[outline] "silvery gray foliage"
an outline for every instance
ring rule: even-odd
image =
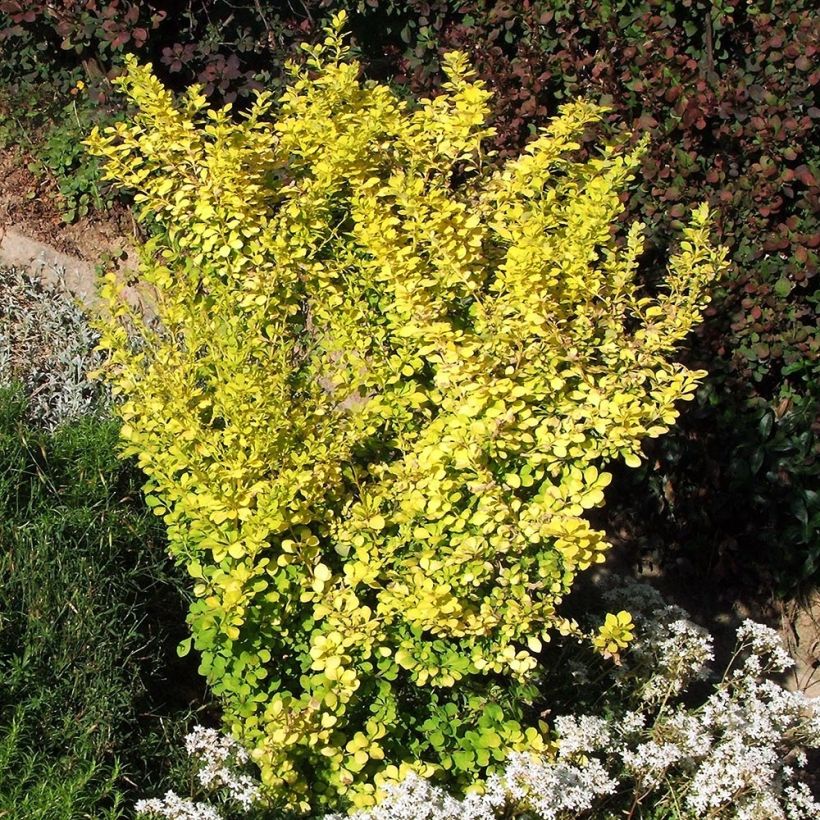
[[[102,355],[94,350],[98,336],[89,326],[87,318],[58,273],[58,284],[51,284],[24,270],[13,268],[0,268],[0,387],[20,382],[29,403],[27,414],[30,420],[45,429],[52,430],[64,422],[85,414],[104,411],[109,402],[108,390],[100,383],[88,381],[88,373],[101,363]]]

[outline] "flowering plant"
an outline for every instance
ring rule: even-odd
[[[259,783],[240,770],[248,764],[248,753],[232,739],[211,728],[196,726],[185,738],[186,751],[198,766],[197,779],[201,787],[209,792],[220,791],[226,803],[246,815],[259,800]],[[182,797],[173,791],[168,791],[163,798],[144,799],[137,802],[135,809],[138,816],[159,817],[171,820],[221,820],[222,815],[209,803]]]
[[[560,715],[552,722],[558,738],[557,753],[549,757],[510,751],[503,769],[460,799],[415,773],[386,789],[387,797],[375,807],[353,814],[354,820],[494,820],[518,817],[545,820],[610,817],[763,820],[811,820],[820,815],[820,806],[798,774],[807,764],[806,748],[820,748],[820,704],[800,693],[787,691],[771,678],[793,665],[776,631],[748,620],[738,628],[735,648],[723,676],[716,676],[709,665],[713,659],[712,636],[691,622],[683,609],[667,605],[651,587],[633,584],[607,594],[610,604],[628,605],[634,616],[635,640],[600,689],[596,713]],[[187,804],[201,813],[181,813],[176,803],[154,814],[172,820],[213,820],[206,804]],[[344,820],[338,815],[326,815],[325,820]],[[227,786],[229,776],[219,775]]]
[[[392,789],[389,798],[371,811],[355,814],[357,820],[487,820],[503,817],[524,817],[554,820],[588,817],[736,818],[740,820],[810,820],[820,815],[820,805],[796,774],[808,762],[803,747],[820,748],[820,704],[800,693],[787,691],[770,678],[788,669],[793,663],[774,630],[748,620],[738,629],[736,648],[722,678],[714,678],[708,665],[713,658],[711,635],[689,621],[683,609],[666,605],[651,588],[641,587],[628,601],[636,622],[636,641],[615,674],[600,714],[558,716],[553,723],[559,737],[557,754],[552,760],[518,753],[509,756],[504,774],[491,777],[483,790],[458,801],[424,780],[415,777]],[[711,680],[711,693],[695,707],[688,706],[695,682]]]

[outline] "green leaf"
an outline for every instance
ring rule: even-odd
[[[471,751],[455,751],[452,756],[456,767],[461,770],[468,771],[472,769],[474,763],[475,757],[474,753]]]
[[[774,284],[774,292],[781,297],[786,297],[791,291],[793,286],[791,282],[788,278],[782,277]]]
[[[774,414],[767,411],[761,417],[758,425],[759,433],[763,439],[767,439],[771,432],[774,420]]]

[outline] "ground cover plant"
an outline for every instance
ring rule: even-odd
[[[709,242],[708,210],[696,208],[657,296],[642,295],[633,279],[642,248],[642,225],[632,225],[620,246],[612,229],[643,149],[611,144],[590,159],[573,156],[586,129],[606,113],[585,101],[569,104],[522,157],[497,170],[486,162],[488,93],[457,52],[448,56],[446,93],[411,108],[380,83],[362,83],[341,39],[339,14],[319,47],[307,47],[306,67],[291,65],[292,83],[277,104],[263,92],[236,123],[227,109],[210,110],[198,87],[177,102],[150,71],[130,60],[119,84],[139,111],[131,122],[92,135],[88,143],[114,183],[132,189],[142,217],[153,219],[156,232],[143,251],[142,277],[157,288],[160,326],[148,326],[118,299],[115,276],[103,288],[118,323],[101,323],[102,345],[111,355],[103,370],[118,395],[125,454],[135,454],[146,475],[150,503],[167,524],[171,551],[197,582],[189,619],[204,674],[224,705],[226,725],[259,767],[267,797],[282,808],[304,810],[372,803],[381,786],[414,771],[464,788],[512,751],[544,751],[547,732],[534,709],[542,644],[557,633],[583,634],[606,657],[617,656],[632,635],[628,612],[610,613],[599,628],[585,632],[556,609],[578,574],[603,558],[607,542],[584,518],[584,510],[601,505],[609,460],[640,464],[641,440],[665,433],[703,374],[670,361],[673,349],[703,313],[708,287],[724,267],[724,254]]]
[[[155,605],[176,605],[177,588],[169,585],[163,546],[150,515],[140,508],[127,467],[112,457],[118,426],[114,420],[77,419],[50,435],[24,423],[25,399],[5,387],[0,394],[0,510],[0,669],[0,748],[4,763],[0,777],[0,809],[16,817],[121,817],[129,804],[127,779],[155,777],[146,763],[151,743],[162,755],[157,770],[164,770],[170,762],[166,755],[167,741],[157,718],[149,716],[158,691],[149,691],[166,673]]]
[[[113,121],[123,115],[114,102],[102,106],[83,91],[85,84],[80,78],[83,72],[75,71],[70,73],[76,84],[65,92],[48,80],[20,87],[9,87],[0,80],[0,151],[9,152],[37,178],[48,183],[46,190],[59,206],[63,222],[71,223],[82,217],[103,213],[115,204],[110,192],[101,185],[98,164],[82,147],[82,138],[94,124]],[[31,191],[28,198],[33,198],[37,192]]]
[[[98,337],[89,326],[81,307],[77,305],[64,285],[50,286],[40,278],[17,268],[0,268],[0,384],[7,386],[18,382],[26,398],[24,404],[26,420],[38,428],[52,431],[67,421],[106,413],[109,397],[103,384],[88,381],[89,372],[99,366],[102,357],[94,349]]]
[[[545,698],[553,713],[557,749],[546,755],[510,754],[503,769],[461,800],[437,784],[411,773],[402,783],[388,786],[385,798],[378,806],[347,815],[327,815],[323,820],[340,820],[349,815],[358,820],[496,820],[516,818],[551,820],[628,817],[699,820],[704,817],[767,820],[814,820],[820,809],[806,781],[812,775],[809,754],[820,752],[820,702],[784,688],[776,681],[793,663],[776,631],[748,619],[739,625],[733,647],[717,660],[711,634],[694,624],[683,609],[668,604],[651,586],[615,577],[596,604],[628,608],[635,616],[635,637],[617,665],[603,661],[571,638],[561,641]],[[163,797],[140,800],[136,807],[139,817],[172,820],[214,820],[282,817],[262,808],[260,783],[246,770],[247,756],[235,742],[211,730],[196,729],[187,739],[185,747],[198,764],[197,784],[189,797],[170,791]]]
[[[189,704],[203,698],[181,665],[173,663],[184,611],[181,586],[166,555],[161,529],[139,498],[137,471],[114,455],[119,423],[108,415],[100,386],[84,383],[88,368],[95,363],[94,335],[66,292],[16,270],[0,271],[0,593],[0,815],[24,818],[118,818],[132,815],[134,782],[177,783],[187,774],[185,760],[172,752],[191,715]],[[166,686],[170,676],[177,680],[174,689]]]

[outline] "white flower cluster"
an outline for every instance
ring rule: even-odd
[[[585,764],[571,764],[561,761],[553,762],[538,760],[531,756],[518,754],[511,757],[501,782],[512,802],[521,806],[527,811],[544,820],[556,820],[562,817],[575,817],[590,809],[599,797],[613,793],[619,783],[608,772],[601,762],[593,758]]]
[[[635,779],[642,789],[653,788],[659,783],[668,769],[683,757],[683,750],[674,742],[657,742],[652,740],[639,744],[633,751],[626,747],[621,750],[620,755],[626,769]]]
[[[820,804],[814,799],[808,786],[802,782],[795,785],[789,785],[784,788],[786,807],[786,820],[815,820],[820,816]]]
[[[556,718],[554,724],[555,730],[561,738],[561,743],[559,749],[559,758],[570,758],[576,755],[606,749],[611,739],[611,728],[608,721],[599,717],[587,715],[565,715]]]
[[[757,680],[749,675],[749,666],[745,663],[740,675],[735,673],[709,697],[697,716],[700,726],[701,752],[697,759],[698,766],[688,788],[686,805],[699,816],[709,814],[732,802],[745,807],[744,816],[766,818],[820,818],[820,804],[808,799],[806,791],[792,785],[795,770],[786,762],[792,760],[799,765],[806,761],[797,744],[820,748],[820,700],[807,698],[803,693],[787,691],[770,680]]]
[[[641,700],[647,702],[658,702],[680,693],[695,680],[706,680],[710,671],[709,663],[714,659],[712,636],[703,629],[687,619],[687,613],[675,606],[663,606],[651,616],[641,615],[636,618],[638,633],[633,649],[633,658],[642,667],[637,676],[643,681],[636,691]]]
[[[794,665],[794,661],[788,653],[780,637],[776,631],[766,626],[747,619],[742,624],[737,633],[737,639],[741,649],[747,649],[749,653],[745,660],[741,674],[750,675],[756,677],[769,671],[778,672],[783,672]]]
[[[547,820],[578,816],[592,807],[597,798],[614,792],[618,782],[611,777],[600,761],[593,759],[582,765],[561,761],[551,762],[526,754],[514,753],[509,756],[504,774],[489,777],[483,791],[470,793],[462,800],[457,800],[441,789],[413,774],[400,784],[387,788],[387,797],[374,808],[353,814],[350,820],[493,820],[500,816],[525,814]],[[327,815],[323,820],[343,820],[343,815]]]
[[[222,820],[221,816],[214,808],[207,804],[193,801],[179,796],[174,791],[168,791],[164,797],[137,801],[135,811],[138,816],[143,815],[164,818],[168,820]]]
[[[374,808],[357,812],[348,817],[358,820],[449,820],[454,817],[463,820],[493,820],[496,816],[496,808],[503,806],[503,799],[499,806],[492,805],[495,789],[490,788],[486,794],[473,794],[460,801],[450,796],[447,792],[415,774],[411,774],[401,784],[386,787],[386,797]],[[325,816],[324,820],[347,820],[348,816],[337,814]]]
[[[764,796],[771,802],[777,803],[777,795],[773,793],[780,761],[777,751],[768,745],[748,746],[741,735],[732,735],[714,747],[700,764],[688,788],[686,804],[697,816],[707,816],[731,805],[738,798],[750,793],[757,798]],[[781,810],[778,815],[768,813],[768,817],[784,816]]]
[[[636,692],[644,702],[660,702],[683,691],[693,680],[709,678],[709,664],[714,658],[712,637],[708,632],[690,621],[688,613],[678,606],[669,605],[653,587],[630,579],[619,579],[616,586],[604,592],[603,598],[610,607],[622,608],[630,612],[637,627],[636,639],[630,648],[632,663],[624,679],[618,685],[633,688],[636,678],[642,681]]]
[[[201,785],[208,790],[224,789],[224,795],[246,813],[260,798],[259,784],[247,775],[237,773],[236,768],[248,763],[248,756],[245,750],[231,738],[221,734],[214,729],[198,726],[184,739],[187,754],[199,762],[198,778]],[[136,814],[164,818],[168,820],[222,820],[221,815],[211,805],[180,797],[172,791],[168,791],[163,799],[140,800],[135,804]]]
[[[713,660],[712,637],[699,627],[684,619],[678,619],[663,625],[647,643],[647,651],[656,658],[656,666],[657,672],[648,678],[640,692],[642,699],[649,701],[656,701],[668,696],[680,694],[693,680],[708,678],[708,663]]]
[[[704,734],[702,715],[688,712],[685,708],[678,706],[671,711],[666,717],[663,724],[663,735],[665,739],[676,744],[680,750],[684,759],[693,759],[699,755],[704,755],[711,749],[712,743],[711,736]]]
[[[644,682],[630,670],[641,705],[637,711],[626,713],[620,727],[621,746],[609,750],[609,766],[630,775],[640,790],[657,787],[663,778],[694,816],[773,819],[820,818],[820,808],[804,785],[794,785],[794,770],[788,763],[806,760],[799,746],[820,747],[820,701],[809,699],[801,693],[787,691],[763,675],[785,671],[793,663],[776,631],[748,620],[738,629],[736,650],[725,675],[699,709],[688,709],[673,700],[696,678],[703,678],[713,657],[711,636],[685,619],[685,613],[675,607],[662,607],[650,616],[645,609],[638,620],[639,634],[633,657],[637,665],[648,671]],[[645,713],[648,729],[642,729],[635,715]],[[577,738],[570,733],[569,747],[579,744]],[[640,595],[639,604],[652,596]]]
[[[247,775],[236,773],[235,767],[247,764],[248,758],[246,751],[230,737],[220,734],[215,729],[198,726],[186,738],[186,749],[189,755],[198,759],[203,764],[198,773],[199,782],[207,789],[225,788],[229,798],[248,811],[259,798],[259,785]]]

